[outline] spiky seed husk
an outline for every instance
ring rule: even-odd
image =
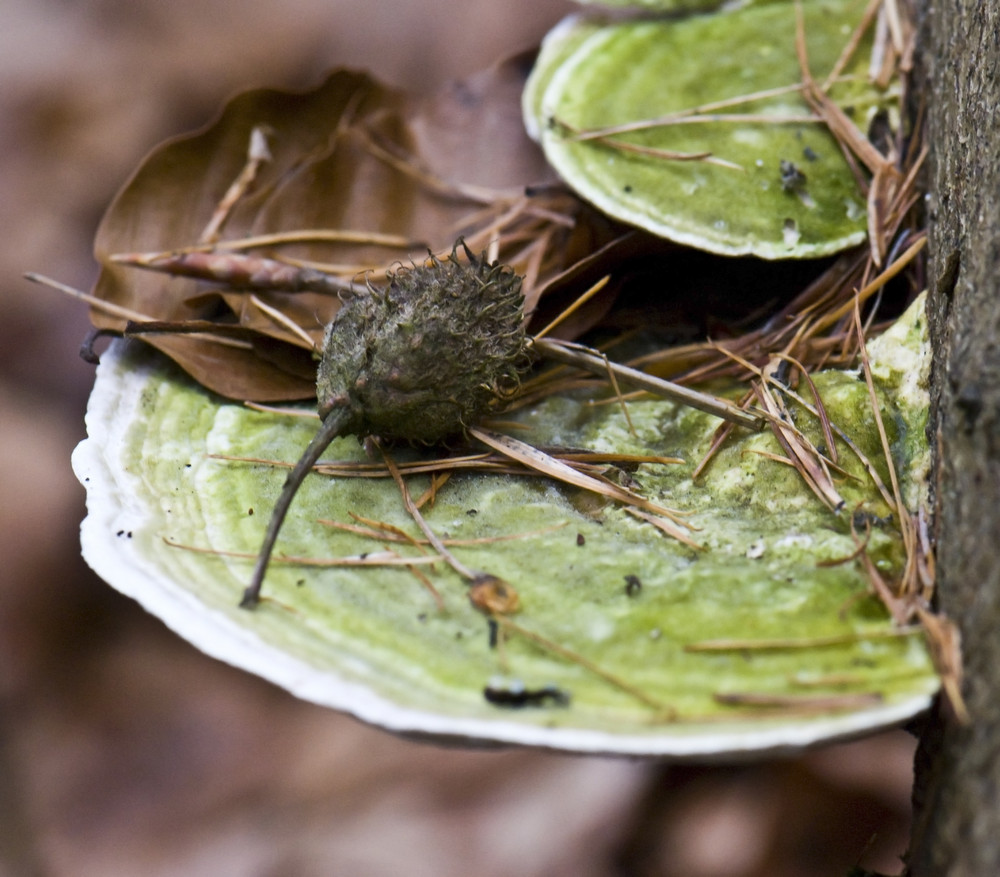
[[[335,437],[351,434],[432,444],[464,430],[492,411],[517,389],[520,373],[529,363],[524,327],[520,278],[507,266],[477,258],[465,247],[467,264],[456,256],[461,239],[445,262],[431,255],[426,263],[389,274],[389,285],[383,290],[372,288],[346,302],[326,331],[317,378],[317,396],[322,425],[287,478],[274,508],[249,585],[240,604],[247,609],[257,604],[266,570],[279,532],[297,489],[325,449]]]
[[[393,272],[385,289],[372,288],[348,301],[327,329],[316,382],[320,416],[325,418],[337,408],[349,411],[347,432],[425,443],[434,443],[462,431],[492,411],[517,388],[520,373],[528,363],[522,308],[521,280],[509,267],[475,256],[466,248],[468,261],[460,260],[455,251],[443,261],[431,256],[425,263]]]

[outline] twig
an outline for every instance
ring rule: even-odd
[[[534,348],[542,355],[550,359],[590,371],[596,374],[605,374],[608,368],[612,369],[616,377],[623,383],[637,387],[754,430],[762,428],[764,418],[760,414],[743,410],[733,403],[648,374],[618,363],[611,363],[581,345],[541,338],[531,342]]]

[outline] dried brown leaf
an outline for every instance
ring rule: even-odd
[[[530,58],[521,56],[429,96],[415,97],[383,86],[364,74],[337,70],[308,94],[255,89],[235,97],[207,129],[169,141],[152,152],[110,205],[97,234],[95,254],[103,266],[93,294],[102,301],[168,324],[207,319],[252,330],[249,343],[223,345],[209,337],[155,334],[143,335],[209,389],[231,398],[276,401],[314,395],[308,339],[316,343],[340,305],[335,293],[258,290],[256,302],[238,289],[220,289],[201,280],[136,270],[113,262],[113,255],[176,253],[218,236],[219,252],[232,253],[234,241],[265,235],[263,244],[246,255],[293,264],[346,266],[331,290],[395,264],[450,249],[458,235],[478,236],[533,281],[527,290],[533,307],[544,289],[602,270],[592,256],[623,233],[552,184],[553,176],[538,148],[523,132],[519,101]],[[97,327],[122,331],[126,323],[109,310],[94,308],[91,316]],[[289,236],[297,230],[317,230],[314,235]],[[248,161],[248,148],[255,137],[257,146]],[[260,148],[260,133],[266,134],[266,152]],[[583,259],[583,272],[571,267]]]

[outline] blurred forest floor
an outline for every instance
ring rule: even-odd
[[[667,766],[524,751],[478,752],[440,749],[399,739],[293,698],[272,686],[203,656],[92,575],[79,556],[77,527],[85,512],[83,491],[70,473],[69,454],[84,434],[83,414],[94,371],[76,353],[89,324],[83,307],[19,278],[29,269],[88,290],[97,275],[90,244],[103,208],[148,150],[164,138],[207,122],[230,94],[252,86],[310,87],[332,66],[367,68],[391,84],[419,90],[471,72],[510,52],[532,46],[571,6],[562,0],[395,0],[286,0],[280,3],[255,0],[0,0],[0,654],[0,877],[31,875],[213,875],[434,875],[643,875],[809,877],[844,875],[853,863],[895,874],[908,836],[912,741],[901,731],[784,760],[732,767]]]

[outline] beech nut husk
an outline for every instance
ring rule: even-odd
[[[348,299],[326,331],[317,378],[317,394],[320,417],[325,418],[339,408],[346,414],[342,432],[430,444],[461,432],[495,410],[518,389],[520,374],[529,363],[524,327],[520,278],[510,267],[475,256],[465,247],[467,262],[456,255],[461,241],[444,261],[432,255],[424,262],[389,273],[389,283],[383,290],[368,284],[367,291]]]

